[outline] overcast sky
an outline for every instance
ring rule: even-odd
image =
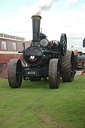
[[[31,16],[35,14],[41,10],[40,12],[42,17],[41,23],[41,27],[43,31],[48,37],[49,40],[58,39],[60,38],[61,33],[72,34],[85,34],[85,0],[13,0],[15,1],[9,0],[0,0],[0,31],[1,33],[5,33],[13,35],[25,37],[28,40],[32,40],[32,23]],[[44,6],[44,11],[43,9]]]

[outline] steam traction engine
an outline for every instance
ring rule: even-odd
[[[60,76],[61,76],[63,81],[66,82],[72,82],[74,79],[74,55],[72,51],[67,51],[67,38],[65,33],[61,34],[60,40],[61,41],[56,43],[52,41],[51,43],[47,38],[45,34],[41,33],[40,32],[40,22],[41,16],[35,15],[32,16],[33,28],[33,35],[32,46],[28,47],[27,49],[22,51],[23,53],[23,58],[27,64],[28,65],[27,67],[23,67],[21,62],[20,59],[11,59],[8,66],[8,78],[9,84],[11,88],[18,88],[20,87],[22,82],[22,78],[26,79],[28,78],[32,81],[38,81],[42,79],[40,78],[45,78],[49,77],[49,86],[54,89],[59,88],[60,82]]]

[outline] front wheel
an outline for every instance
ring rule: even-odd
[[[57,59],[51,59],[49,63],[49,85],[51,89],[54,89],[59,88],[60,82],[60,67],[59,60]]]
[[[11,59],[8,65],[8,81],[11,88],[19,88],[21,86],[22,80],[22,65],[20,60],[16,59]]]

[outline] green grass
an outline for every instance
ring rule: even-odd
[[[74,82],[70,83],[71,82],[66,83],[61,81],[60,88],[58,89],[49,89],[49,86],[48,81],[46,82],[43,80],[39,82],[37,82],[23,81],[21,88],[15,89],[10,88],[8,84],[8,80],[6,79],[0,79],[0,128],[85,128],[85,76],[75,76],[75,78]]]

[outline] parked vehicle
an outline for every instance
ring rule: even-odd
[[[78,54],[75,61],[75,68],[78,69],[84,69],[84,58],[81,54],[80,56],[81,53],[78,53]]]
[[[75,51],[73,52],[77,51],[78,55],[77,53],[77,56],[75,56],[76,60],[75,65],[76,63],[75,68],[77,69],[81,69],[82,67],[82,70],[85,66],[84,67],[85,63],[85,35],[83,34],[68,34],[67,37],[68,42],[67,49],[70,50]]]
[[[40,22],[41,16],[35,15],[32,16],[33,28],[33,35],[32,46],[28,47],[26,50],[22,51],[24,60],[25,60],[28,65],[27,67],[22,67],[21,60],[19,59],[11,59],[8,66],[8,78],[9,84],[11,88],[19,88],[21,85],[22,81],[22,77],[25,79],[23,80],[27,80],[28,77],[30,80],[31,81],[38,81],[42,78],[47,79],[45,78],[49,77],[49,87],[53,89],[59,88],[60,82],[60,76],[62,76],[62,80],[65,82],[72,82],[74,79],[75,70],[74,67],[75,67],[74,60],[74,53],[71,51],[67,51],[67,38],[65,33],[61,34],[60,40],[61,41],[56,43],[52,41],[50,41],[48,40],[46,35],[42,33],[40,33]]]

